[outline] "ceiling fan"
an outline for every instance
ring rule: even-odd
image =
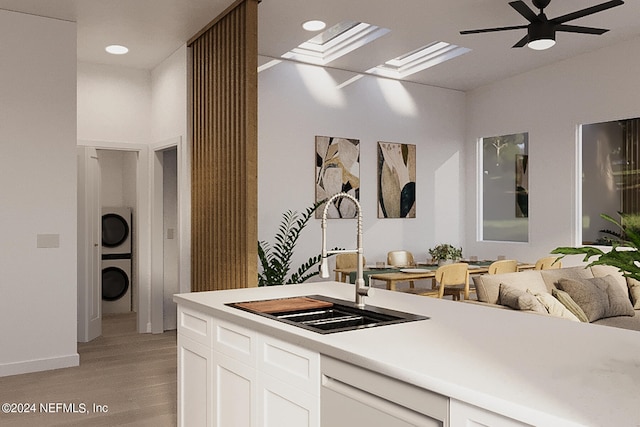
[[[555,44],[555,35],[556,31],[586,34],[600,35],[610,30],[605,29],[572,25],[566,25],[565,23],[585,16],[593,14],[624,4],[623,0],[613,0],[557,17],[552,19],[548,19],[543,11],[549,4],[551,0],[532,0],[533,5],[540,11],[538,15],[521,0],[517,0],[509,3],[514,9],[530,22],[528,25],[523,25],[483,29],[459,31],[461,35],[522,29],[527,29],[527,34],[512,47],[519,48],[528,45],[531,49],[541,50],[549,48]]]

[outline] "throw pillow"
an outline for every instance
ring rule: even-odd
[[[640,309],[640,281],[631,278],[627,278],[627,282],[632,303],[634,309]]]
[[[521,289],[502,283],[501,282],[499,290],[499,303],[501,304],[517,310],[528,310],[546,314],[547,312],[543,305],[531,294],[526,292]]]
[[[577,317],[579,321],[588,323],[589,319],[585,313],[580,307],[571,297],[568,293],[558,289],[554,288],[552,291],[552,296],[554,297],[572,313]]]
[[[545,292],[543,293],[536,293],[528,289],[527,288],[527,292],[535,296],[538,300],[545,308],[549,314],[549,315],[566,319],[578,322],[580,322],[577,316],[570,311],[557,299],[551,294]]]
[[[579,280],[565,279],[561,279],[558,283],[558,287],[568,293],[576,303],[580,306],[587,316],[590,322],[603,318],[618,316],[633,316],[635,313],[628,297],[620,288],[617,284],[615,278],[610,276]]]

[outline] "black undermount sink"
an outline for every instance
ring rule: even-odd
[[[372,306],[367,306],[363,309],[359,308],[352,302],[316,295],[311,295],[304,298],[330,303],[330,306],[318,308],[294,309],[266,313],[252,310],[238,305],[247,303],[231,303],[227,305],[282,322],[323,334],[333,333],[408,322],[428,319],[428,317]]]

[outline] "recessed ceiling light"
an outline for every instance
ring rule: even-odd
[[[326,23],[322,21],[318,20],[309,20],[311,21],[307,21],[302,24],[303,29],[307,30],[308,31],[317,31],[322,30],[326,27]]]
[[[106,51],[111,54],[117,55],[121,55],[126,54],[129,50],[127,47],[119,45],[110,45],[105,48]]]

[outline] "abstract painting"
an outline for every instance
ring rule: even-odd
[[[416,218],[416,146],[409,144],[378,142],[378,174],[377,178],[378,192],[378,218]]]
[[[316,136],[316,171],[315,176],[316,202],[331,198],[335,193],[345,192],[359,200],[360,186],[360,145],[358,139],[321,136]],[[327,218],[356,218],[356,207],[349,199],[342,198],[333,202],[327,211]],[[322,218],[324,204],[316,210],[316,218]]]

